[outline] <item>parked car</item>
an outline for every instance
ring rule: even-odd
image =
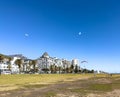
[[[11,74],[11,71],[8,69],[1,69],[0,72],[0,74]]]

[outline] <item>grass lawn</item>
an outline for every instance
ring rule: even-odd
[[[16,89],[23,87],[29,87],[27,88],[34,87],[39,87],[50,84],[54,83],[67,81],[71,80],[75,80],[79,78],[91,77],[94,75],[90,74],[84,74],[86,75],[78,74],[19,74],[21,75],[17,74],[19,75],[0,75],[0,91],[2,91]]]
[[[21,74],[19,75],[0,75],[0,91],[4,91],[16,89],[23,88],[37,88],[42,87],[46,85],[57,83],[69,81],[72,81],[80,79],[95,77],[94,76],[93,74]],[[96,77],[103,77],[107,76],[103,74],[100,74],[96,75]],[[112,76],[115,77],[116,77],[116,75]]]
[[[95,94],[110,92],[117,89],[119,90],[120,88],[120,75],[113,75],[112,77],[110,76],[100,75],[96,75],[98,76],[94,78],[94,77],[87,79],[89,80],[83,80],[82,82],[82,86],[81,84],[79,89],[79,87],[76,87],[68,90],[72,91],[70,92],[80,93],[81,95],[85,95],[89,93],[97,93]]]
[[[23,85],[35,83],[51,83],[59,81],[63,81],[69,79],[73,79],[80,78],[89,77],[93,75],[88,75],[74,74],[30,74],[32,75],[26,74],[21,74],[19,75],[1,75],[0,78],[0,85]]]
[[[30,74],[21,74],[19,75],[1,75],[0,78],[0,93],[3,93],[7,97],[16,97],[16,95],[22,95],[19,97],[33,97],[33,95],[35,95],[39,97],[59,97],[58,94],[61,97],[66,95],[66,97],[69,97],[70,95],[74,95],[74,97],[85,96],[89,95],[91,93],[96,95],[91,97],[95,97],[98,93],[100,95],[109,92],[120,89],[120,75],[112,75],[112,77],[105,74],[97,74],[95,77],[94,74]],[[116,96],[118,97],[119,93]],[[41,95],[43,96],[38,96]],[[111,97],[114,95],[110,96]],[[3,94],[0,94],[1,95]]]

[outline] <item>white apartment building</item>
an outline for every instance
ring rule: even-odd
[[[9,69],[10,65],[9,60],[8,58],[4,58],[1,62],[0,60],[0,74],[11,74],[11,71]]]
[[[79,65],[79,63],[78,59],[73,59],[72,62],[73,65],[76,66],[74,65]]]

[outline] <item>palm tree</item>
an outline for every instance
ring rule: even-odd
[[[65,61],[62,61],[63,65],[62,67],[62,71],[64,74],[66,70],[65,69]]]
[[[77,73],[78,73],[78,68],[77,64],[76,64],[74,72]]]
[[[72,63],[70,69],[71,73],[73,73],[74,69],[74,65]]]
[[[35,73],[36,71],[36,67],[37,61],[36,60],[32,60],[32,62],[33,68]]]
[[[11,64],[8,64],[7,68],[11,71]]]
[[[61,68],[59,65],[58,70],[59,70],[59,74],[60,74]]]
[[[57,72],[57,66],[55,64],[54,71],[56,74]]]
[[[34,73],[38,71],[38,68],[36,68],[37,60],[30,60],[29,63],[28,70],[32,72],[33,73],[34,71]],[[33,68],[34,69],[31,69],[31,65]]]
[[[6,58],[8,59],[8,68],[10,71],[12,67],[11,62],[12,58],[7,56]]]
[[[21,72],[21,71],[22,59],[17,59],[15,62],[15,64],[17,64],[19,68],[19,72]]]
[[[32,65],[33,65],[32,60],[29,60],[29,64],[28,68],[29,72]]]
[[[68,64],[65,70],[66,70],[66,73],[70,73],[69,72]]]
[[[52,74],[53,72],[53,67],[54,69],[53,65],[50,65],[50,70]]]

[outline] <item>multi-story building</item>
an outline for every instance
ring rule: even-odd
[[[1,55],[0,58],[0,74],[11,74],[10,67],[11,69],[10,60],[8,56],[7,56]]]
[[[79,63],[78,59],[74,59],[73,58],[72,63],[75,67],[76,64],[78,67]]]
[[[53,65],[53,63],[54,63],[52,58],[49,56],[47,52],[45,52],[41,57],[37,59],[37,65],[40,72],[47,70],[48,71],[49,70],[51,65]]]
[[[72,62],[65,59],[61,59],[54,57],[50,57],[46,51],[41,57],[37,59],[37,64],[40,72],[41,71],[42,71],[46,69],[50,70],[50,66],[53,65],[55,67],[63,69],[61,70],[66,70],[66,68],[70,68],[72,63]],[[79,64],[76,58],[75,60],[74,58],[73,63],[73,64],[77,65],[76,64],[78,65]]]
[[[44,74],[44,72],[48,73],[46,72],[50,73],[52,72],[52,68],[55,73],[60,72],[58,73],[62,72],[65,73],[65,72],[69,73],[67,72],[71,72],[71,65],[73,65],[74,68],[72,70],[75,69],[76,64],[78,67],[79,65],[78,59],[74,59],[71,61],[65,59],[61,59],[54,57],[50,57],[46,51],[42,56],[37,59],[35,63],[32,61],[34,60],[28,59],[21,54],[12,55],[8,56],[12,59],[10,61],[8,58],[4,58],[1,62],[0,60],[0,70],[6,69],[4,70],[10,70],[12,74],[13,73],[17,73],[24,72],[22,73],[28,72],[32,70],[35,72],[37,72],[34,70],[38,70],[39,72],[43,72]],[[18,64],[19,63],[15,61],[19,61],[17,60],[20,59],[20,63]]]

